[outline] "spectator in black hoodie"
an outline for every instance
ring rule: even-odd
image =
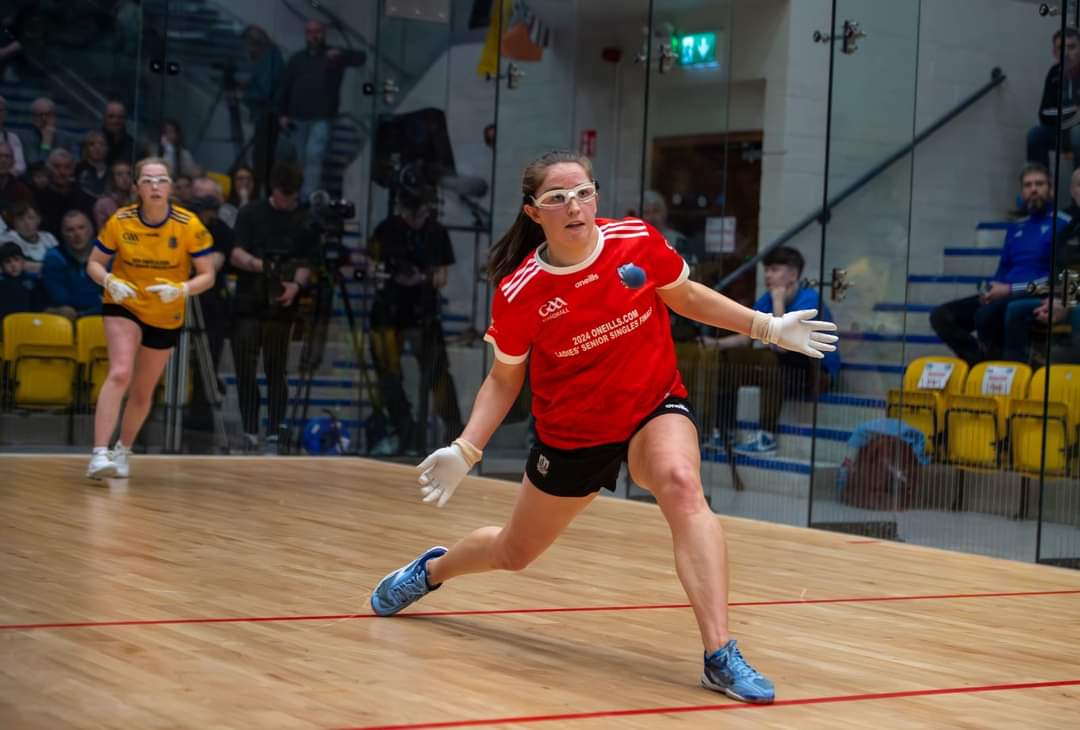
[[[39,312],[44,309],[45,297],[40,284],[40,279],[24,272],[24,256],[20,247],[14,242],[0,243],[0,319],[9,314],[23,312]]]
[[[1029,129],[1027,137],[1027,160],[1049,167],[1049,157],[1051,149],[1058,149],[1057,121],[1060,89],[1062,110],[1061,131],[1062,151],[1071,150],[1074,156],[1074,168],[1080,155],[1080,111],[1076,108],[1080,100],[1080,31],[1074,28],[1066,28],[1064,32],[1065,54],[1065,74],[1060,73],[1059,63],[1055,63],[1048,72],[1044,84],[1044,89],[1039,109],[1039,125]],[[1061,45],[1063,34],[1060,30],[1053,35],[1054,55],[1055,61],[1060,58]]]

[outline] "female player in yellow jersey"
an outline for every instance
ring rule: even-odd
[[[168,165],[161,158],[146,158],[137,163],[135,170],[138,203],[120,208],[102,227],[87,266],[88,275],[104,288],[104,324],[109,356],[109,371],[97,401],[93,454],[86,474],[89,478],[128,477],[128,453],[151,407],[153,394],[183,325],[186,298],[208,290],[214,282],[213,239],[195,214],[169,203],[172,183]],[[119,438],[112,452],[107,448],[126,392],[127,400]],[[197,275],[189,279],[193,264]]]

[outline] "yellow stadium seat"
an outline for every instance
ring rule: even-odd
[[[1070,454],[1080,440],[1080,365],[1055,364],[1036,371],[1029,385],[1027,399],[1012,401],[1009,420],[1010,454],[1012,468],[1022,472],[1039,473],[1045,452],[1046,474],[1065,475],[1070,472]],[[1049,378],[1049,398],[1044,402],[1047,389],[1047,378]],[[1044,417],[1046,438],[1043,442]]]
[[[76,362],[73,327],[68,319],[59,315],[36,313],[9,314],[3,321],[3,347],[8,386],[7,395],[9,404],[22,408],[64,408],[72,406],[75,398]]]
[[[926,452],[934,452],[937,435],[942,433],[946,395],[961,394],[968,372],[967,362],[957,358],[931,356],[918,358],[910,363],[904,373],[902,389],[889,389],[887,396],[887,417],[900,419],[923,432],[926,437]]]
[[[206,176],[218,183],[221,186],[223,198],[227,200],[231,190],[231,179],[228,174],[210,171],[207,171]]]
[[[81,405],[89,407],[96,404],[101,387],[108,375],[108,352],[102,316],[85,316],[76,321],[76,347],[80,372]]]
[[[954,464],[988,467],[1000,467],[999,445],[1006,437],[1010,400],[1027,395],[1032,368],[1023,363],[1003,361],[988,361],[976,365],[967,376],[963,393],[947,395],[944,425],[946,437],[946,459]]]

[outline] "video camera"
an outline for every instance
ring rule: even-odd
[[[345,199],[334,199],[326,190],[319,190],[312,193],[309,199],[309,206],[312,224],[320,239],[322,253],[328,265],[340,262],[344,254],[343,234],[345,221],[353,219],[356,215],[356,207],[353,202]]]

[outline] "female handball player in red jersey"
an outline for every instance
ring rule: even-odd
[[[737,332],[817,359],[836,348],[833,323],[812,321],[815,310],[794,311],[779,317],[751,310],[688,278],[688,266],[655,228],[637,218],[597,219],[597,189],[589,159],[571,152],[552,152],[530,163],[523,172],[523,208],[511,229],[492,249],[490,269],[497,286],[487,340],[494,347],[495,363],[477,394],[469,421],[459,438],[428,456],[418,467],[424,502],[445,505],[517,398],[529,366],[538,443],[530,453],[517,502],[506,525],[475,530],[451,548],[434,547],[384,578],[371,594],[374,613],[391,616],[456,576],[492,570],[521,570],[543,553],[603,487],[613,491],[622,461],[627,461],[633,481],[652,492],[672,532],[677,574],[692,604],[705,649],[702,685],[744,702],[767,703],[774,701],[774,684],[745,662],[729,632],[727,555],[721,524],[705,500],[701,481],[698,430],[677,365],[667,309],[708,325]]]

